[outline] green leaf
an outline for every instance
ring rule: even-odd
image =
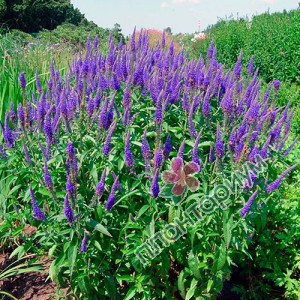
[[[231,240],[232,236],[233,222],[233,217],[231,214],[229,218],[228,215],[228,211],[223,211],[223,230],[225,243],[227,248],[229,247]]]
[[[11,195],[21,187],[23,185],[19,184],[21,185],[17,185],[15,186],[11,189],[9,191],[7,195],[7,197]]]
[[[97,250],[102,251],[102,248],[100,244],[97,240],[93,240],[95,241],[93,242],[96,249],[99,249]]]
[[[188,259],[188,264],[189,268],[193,274],[198,280],[199,278],[200,280],[201,276],[199,269],[199,261],[197,255],[196,257],[192,251],[190,251]]]
[[[226,262],[226,247],[224,242],[223,241],[221,245],[216,252],[215,260],[214,263],[213,268],[213,272],[215,272],[221,270],[224,266]]]
[[[214,282],[212,279],[210,279],[207,284],[207,292],[211,292],[210,291]]]
[[[139,218],[149,209],[149,205],[146,205],[142,206],[142,207],[139,211],[137,217],[138,218]]]
[[[132,286],[128,291],[124,299],[124,300],[128,300],[132,299],[135,295],[137,291],[135,286]]]
[[[179,291],[181,296],[184,297],[185,297],[186,293],[185,286],[185,280],[188,275],[188,272],[186,270],[182,270],[179,275],[178,278],[178,283],[177,281],[178,289]]]
[[[89,219],[87,223],[87,225],[104,234],[110,237],[112,237],[112,236],[104,226],[96,221],[92,219]]]
[[[111,298],[115,298],[117,292],[116,285],[116,284],[112,275],[110,275],[105,277],[104,282],[106,289],[108,293]]]
[[[72,242],[70,244],[68,251],[68,261],[70,272],[71,277],[72,275],[75,263],[76,258],[77,256],[78,240],[77,238],[73,238]]]
[[[52,257],[57,247],[56,243],[55,245],[54,245],[49,249],[48,254],[49,257]]]
[[[192,298],[193,297],[197,287],[197,280],[193,278],[191,282],[191,283],[190,287],[185,297],[185,300],[188,300]]]
[[[87,295],[88,293],[89,295],[89,289],[90,291],[89,285],[90,287],[89,282],[89,280],[87,276],[87,275],[84,274],[84,275],[78,277],[78,285],[80,289],[83,293]]]

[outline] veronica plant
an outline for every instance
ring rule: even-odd
[[[100,299],[104,297],[133,299],[187,299],[212,296],[221,291],[223,281],[227,278],[235,255],[246,253],[247,237],[254,226],[248,219],[260,209],[255,203],[270,198],[269,193],[276,189],[291,168],[284,172],[275,183],[274,165],[291,149],[285,144],[291,113],[288,108],[276,107],[277,81],[270,85],[269,95],[265,96],[260,94],[260,82],[255,72],[244,79],[241,74],[242,52],[233,71],[226,71],[216,58],[216,49],[212,43],[207,59],[190,60],[183,49],[175,51],[172,43],[166,48],[158,42],[156,48],[150,48],[147,33],[141,33],[135,41],[135,34],[128,45],[114,45],[111,36],[108,41],[108,54],[104,55],[88,41],[87,50],[74,58],[66,75],[62,76],[53,63],[45,86],[38,85],[37,92],[27,91],[25,74],[19,75],[23,101],[16,110],[7,111],[5,121],[1,125],[3,140],[0,150],[1,169],[7,170],[12,190],[6,196],[8,214],[16,209],[24,222],[38,227],[36,238],[43,249],[54,258],[49,272],[52,279],[61,284],[68,280],[72,292],[79,297]],[[267,163],[270,171],[267,178],[255,178],[254,184],[231,195],[231,206],[225,211],[217,211],[212,215],[208,215],[202,223],[188,229],[184,238],[172,243],[146,266],[141,266],[134,255],[135,248],[145,240],[182,214],[183,210],[206,194],[246,162],[251,161],[258,153]],[[163,172],[171,169],[171,160],[180,161],[180,169],[187,161],[194,169],[169,182],[177,182],[179,189],[175,194],[188,200],[176,207],[172,199],[172,185],[163,183]],[[184,183],[194,182],[188,190]],[[173,164],[174,177],[178,173]]]

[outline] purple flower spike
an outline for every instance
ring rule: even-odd
[[[17,111],[18,117],[20,124],[24,129],[25,126],[25,114],[24,109],[21,103],[18,106]]]
[[[247,72],[249,75],[253,75],[254,71],[254,55],[252,55],[250,59],[249,63],[247,67]]]
[[[87,248],[87,236],[85,233],[81,243],[80,252],[86,252]]]
[[[236,135],[236,130],[234,127],[231,132],[230,136],[228,140],[228,147],[229,151],[233,152],[235,151],[236,143],[237,142],[236,139],[237,138]]]
[[[111,190],[105,206],[105,209],[109,212],[115,203],[115,198],[117,186],[117,179],[118,181],[117,177],[113,184],[111,188]]]
[[[235,78],[240,79],[242,68],[242,56],[243,54],[242,49],[240,53],[234,69],[233,71],[233,75],[234,73]]]
[[[43,90],[42,87],[38,74],[38,72],[37,70],[35,75],[36,79],[36,87],[39,94],[42,93]]]
[[[160,168],[162,164],[163,158],[163,152],[161,146],[159,146],[158,150],[157,148],[154,154],[153,163],[153,167],[156,168]]]
[[[66,188],[67,194],[71,197],[75,195],[75,187],[69,175],[67,175],[67,179]]]
[[[72,161],[75,156],[75,149],[73,144],[70,140],[68,143],[67,149],[66,147],[67,158]]]
[[[111,143],[111,141],[112,135],[116,127],[116,121],[114,121],[111,125],[107,134],[106,139],[104,145],[102,149],[102,151],[104,155],[108,155],[110,151]]]
[[[48,168],[47,162],[45,160],[44,165],[43,171],[44,175],[44,180],[45,184],[49,191],[52,191],[53,189],[53,182],[49,171]]]
[[[198,147],[201,135],[201,133],[199,133],[196,138],[195,141],[192,151],[192,161],[196,163],[199,167],[199,172],[201,172],[202,166],[201,160],[200,160],[198,151]]]
[[[178,150],[177,157],[180,157],[183,161],[184,157],[184,152],[185,144],[185,140],[183,140]]]
[[[275,89],[277,92],[280,88],[280,82],[281,84],[280,80],[274,80],[273,83]]]
[[[30,187],[30,190],[31,202],[34,216],[32,216],[36,219],[41,221],[46,219],[45,215],[40,208],[35,198],[34,193],[32,189],[32,187]]]
[[[159,169],[156,169],[154,176],[152,180],[151,188],[152,196],[155,198],[157,198],[159,194],[160,190],[158,181],[159,177]]]
[[[269,194],[275,190],[279,187],[284,177],[295,168],[296,168],[297,164],[295,164],[286,170],[282,173],[280,175],[277,179],[269,184],[266,188],[266,192]]]
[[[23,141],[22,145],[23,143],[24,155],[25,153],[25,158],[28,164],[31,165],[32,163],[32,161],[30,157],[28,149],[25,143]]]
[[[251,124],[256,123],[259,116],[260,105],[258,101],[255,101],[255,102],[251,104],[251,106],[248,111],[246,115],[246,119],[249,124]]]
[[[132,169],[134,166],[134,160],[130,145],[130,132],[128,132],[126,136],[124,148],[125,158],[125,162],[126,166]]]
[[[122,189],[121,183],[120,182],[117,176],[114,171],[111,171],[111,173],[114,179],[115,185],[116,183],[116,188],[121,191]]]
[[[19,80],[21,88],[24,89],[26,88],[26,81],[25,77],[24,72],[21,72],[19,76]]]
[[[147,131],[145,128],[142,138],[142,145],[141,147],[143,158],[146,159],[150,158],[151,154],[149,145],[147,139]]]
[[[196,137],[197,135],[195,128],[195,125],[193,119],[194,106],[194,102],[193,102],[190,107],[189,113],[188,120],[189,129],[191,136]]]
[[[283,152],[283,156],[287,156],[293,148],[297,142],[299,138],[297,137],[287,149]]]
[[[160,95],[157,100],[156,105],[156,106],[154,114],[154,120],[156,125],[161,125],[163,121],[163,117],[162,102],[161,95]]]
[[[106,168],[105,168],[102,173],[99,183],[98,183],[95,191],[95,195],[98,196],[102,195],[103,192],[105,187],[106,170]]]
[[[5,114],[5,118],[3,130],[3,135],[5,143],[8,148],[13,148],[15,140],[14,135],[9,125],[9,123],[8,114]]]
[[[222,140],[222,136],[221,131],[219,124],[217,126],[216,145],[215,143],[216,156],[219,158],[222,158],[225,154],[225,149],[224,144]]]
[[[64,201],[64,213],[68,223],[69,223],[70,226],[75,220],[73,212],[71,207],[70,204],[69,200],[68,195],[66,195]]]
[[[2,145],[0,145],[0,155],[3,157],[1,158],[7,159],[7,155]]]
[[[258,190],[256,190],[250,197],[247,202],[246,202],[244,207],[242,209],[240,213],[241,217],[244,218],[245,218],[250,211],[254,201],[258,193]]]
[[[169,157],[171,150],[172,150],[171,135],[168,135],[166,139],[166,141],[164,145],[163,156],[164,154],[164,158],[166,161]]]
[[[214,147],[212,146],[210,146],[209,156],[208,160],[210,164],[211,163],[214,161]]]

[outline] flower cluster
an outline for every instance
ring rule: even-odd
[[[5,114],[4,122],[1,126],[4,142],[0,147],[0,160],[7,160],[13,151],[22,151],[24,162],[30,170],[43,166],[43,184],[54,195],[56,190],[65,190],[64,212],[68,223],[72,224],[75,219],[73,212],[77,204],[76,199],[79,188],[90,188],[92,192],[86,194],[98,198],[106,197],[105,209],[109,211],[115,204],[117,190],[122,191],[119,179],[114,172],[123,165],[115,160],[123,160],[125,168],[117,172],[132,177],[144,172],[148,175],[143,177],[153,197],[158,198],[160,189],[159,185],[161,172],[168,166],[168,160],[176,157],[192,161],[197,173],[216,164],[223,167],[229,164],[232,168],[247,161],[252,161],[257,153],[266,159],[275,155],[285,156],[290,152],[296,141],[289,146],[285,147],[293,112],[289,110],[289,104],[286,108],[276,107],[274,103],[281,83],[277,80],[270,84],[265,94],[261,96],[261,85],[254,67],[254,60],[252,56],[247,69],[247,80],[243,80],[242,69],[243,52],[241,52],[233,70],[227,70],[217,61],[215,45],[211,44],[206,59],[190,59],[187,52],[174,46],[174,42],[166,43],[166,35],[162,34],[162,42],[150,48],[148,32],[144,31],[137,35],[135,31],[128,45],[115,45],[110,37],[108,43],[108,51],[106,55],[99,52],[97,38],[94,43],[88,42],[86,52],[74,58],[64,78],[52,63],[46,89],[42,84],[36,72],[36,91],[29,100],[25,75],[21,73],[19,79],[24,101],[18,105],[16,113],[13,108]],[[92,141],[97,145],[101,159],[94,163],[101,166],[97,171],[102,173],[100,180],[93,185],[87,172],[82,175],[78,169],[77,158],[83,144]],[[52,180],[49,161],[56,154],[64,153],[66,166],[65,180]],[[105,188],[106,172],[111,169],[114,180],[108,196]],[[37,202],[33,200],[32,204],[36,218],[40,219],[44,218],[38,207]],[[275,182],[270,184],[265,190],[269,193],[278,187],[284,175]],[[33,139],[38,146],[33,152],[30,146]],[[83,156],[80,165],[84,164],[87,156]],[[64,187],[54,187],[62,182]],[[58,151],[62,147],[67,151]],[[36,162],[42,156],[42,162]],[[75,150],[74,144],[79,146]]]

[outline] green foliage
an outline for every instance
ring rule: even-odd
[[[151,176],[155,170],[151,163],[151,173],[145,170],[145,163],[141,153],[141,139],[145,128],[148,132],[147,138],[154,153],[155,145],[162,143],[168,134],[172,135],[173,150],[170,157],[176,157],[179,146],[185,139],[185,159],[190,160],[195,140],[189,131],[186,112],[179,101],[175,101],[164,113],[164,122],[160,125],[154,123],[153,116],[156,106],[150,94],[143,91],[138,84],[132,84],[129,94],[132,112],[139,112],[128,124],[124,122],[125,109],[122,103],[126,86],[125,82],[120,82],[120,88],[102,88],[101,93],[101,107],[95,108],[91,114],[87,107],[96,95],[93,70],[106,75],[110,83],[115,73],[109,63],[100,68],[98,63],[102,58],[97,48],[75,56],[69,71],[61,74],[52,66],[43,81],[43,92],[35,89],[36,78],[28,78],[28,84],[20,92],[23,105],[18,106],[26,109],[33,93],[38,100],[30,103],[39,117],[30,123],[22,124],[21,119],[9,122],[19,132],[13,149],[5,146],[9,158],[2,157],[0,166],[1,176],[0,187],[5,187],[0,198],[0,207],[5,229],[0,234],[1,241],[6,241],[11,237],[18,237],[25,224],[37,227],[37,232],[15,250],[15,254],[21,255],[29,251],[35,251],[41,255],[47,253],[53,260],[49,270],[49,277],[61,286],[69,285],[71,293],[82,299],[100,299],[104,298],[123,299],[211,299],[222,290],[223,283],[231,271],[231,266],[248,255],[249,234],[261,229],[255,220],[264,220],[267,212],[255,204],[246,219],[240,217],[240,210],[252,193],[246,190],[237,191],[228,198],[229,207],[225,210],[216,209],[213,214],[207,214],[194,226],[187,226],[187,233],[177,240],[172,237],[168,246],[163,248],[160,254],[143,266],[138,261],[134,250],[156,232],[161,231],[177,217],[183,219],[183,212],[231,175],[246,159],[243,154],[241,161],[234,163],[230,154],[216,161],[208,160],[210,146],[215,144],[216,134],[216,124],[222,123],[223,138],[228,139],[231,130],[225,126],[239,126],[244,116],[238,116],[229,123],[225,116],[222,122],[223,113],[217,102],[218,92],[212,96],[210,107],[212,112],[210,119],[204,119],[199,106],[195,112],[197,130],[204,128],[198,150],[204,163],[203,170],[194,175],[201,183],[196,193],[186,189],[186,199],[176,207],[167,188],[158,198],[154,199],[151,194]],[[113,98],[116,126],[111,142],[111,151],[106,155],[101,151],[108,134],[104,129],[99,129],[98,121],[105,102],[109,103]],[[75,194],[69,197],[76,219],[68,225],[64,205],[67,184],[66,171],[76,186]],[[105,208],[114,181],[111,170],[117,174],[122,187],[111,210]],[[135,166],[134,172],[125,165],[125,145],[126,133],[130,133]],[[33,218],[32,200],[30,196],[29,187],[34,190],[36,201],[47,217],[43,222]],[[66,149],[70,140],[74,143],[76,160],[79,172],[75,175],[75,167],[67,160]],[[117,62],[131,54],[131,48],[116,49],[111,42],[109,55],[115,55]],[[96,196],[95,190],[104,167],[108,173],[103,194]],[[43,167],[46,161],[55,188],[46,188]],[[266,201],[265,178],[258,178],[259,201]],[[130,70],[131,74],[145,57],[139,49],[136,60],[131,60]],[[47,134],[48,127],[44,125],[50,115],[53,127],[54,141],[50,143]],[[278,176],[277,165],[269,164],[269,176],[272,181]],[[49,106],[41,124],[41,103]],[[271,150],[275,162],[283,159],[280,152]],[[81,251],[81,242],[86,235],[88,239],[87,250]],[[170,160],[164,160],[162,170],[170,170]],[[24,142],[29,150],[30,163],[24,154]],[[267,136],[264,131],[258,142],[261,147]],[[48,158],[41,149],[41,144],[51,154]],[[53,81],[53,86],[46,88],[45,80]],[[198,88],[189,87],[195,97]],[[178,84],[189,83],[187,79],[181,79]],[[78,97],[74,105],[71,101],[73,95]],[[162,57],[170,50],[162,49]],[[276,92],[270,99],[276,101]],[[244,77],[244,81],[249,82],[250,77]],[[184,91],[179,92],[180,100]],[[210,68],[208,63],[202,68]]]
[[[11,29],[18,29],[30,33],[39,31],[44,28],[47,29],[53,29],[64,22],[69,22],[75,25],[78,25],[85,19],[78,9],[74,9],[73,5],[67,0],[40,0],[36,1],[32,0],[26,0],[22,1],[18,0],[13,0],[9,1],[6,1],[6,6],[0,2],[0,10],[1,22]]]
[[[300,266],[300,258],[299,254],[300,242],[300,205],[299,203],[300,191],[298,187],[300,182],[300,167],[297,171],[293,173],[285,184],[282,192],[277,191],[273,196],[268,199],[269,210],[263,210],[265,215],[259,214],[250,219],[252,226],[256,228],[256,232],[251,238],[251,242],[248,250],[251,255],[251,259],[244,259],[235,262],[239,265],[241,272],[241,276],[245,277],[252,278],[251,287],[251,293],[241,286],[236,287],[233,289],[241,293],[241,299],[256,299],[261,295],[270,295],[263,298],[273,300],[277,294],[279,300],[278,290],[282,289],[282,291],[288,299],[299,299],[300,293],[300,278],[299,274]],[[299,144],[290,156],[289,161],[295,163],[300,163],[299,155],[300,149]]]
[[[299,75],[300,63],[298,58],[300,54],[300,10],[293,10],[289,12],[277,13],[266,13],[259,15],[253,17],[251,21],[247,19],[243,18],[235,20],[231,19],[218,21],[217,24],[210,26],[206,31],[208,38],[203,40],[199,40],[192,45],[192,53],[196,56],[202,55],[206,53],[211,39],[214,40],[218,50],[218,59],[228,67],[233,66],[241,49],[243,49],[244,55],[244,64],[245,66],[253,54],[255,58],[255,67],[259,69],[260,76],[268,82],[274,79],[278,79],[282,81],[299,83],[300,79]]]

